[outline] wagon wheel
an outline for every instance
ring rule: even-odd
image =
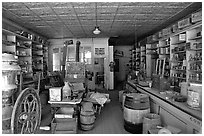
[[[41,119],[41,105],[39,96],[36,90],[32,88],[26,88],[21,92],[16,101],[13,110],[11,120],[11,132],[14,134],[29,134],[36,133],[39,127]]]

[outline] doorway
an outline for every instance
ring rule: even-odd
[[[95,83],[95,89],[104,89],[105,84],[105,80],[104,76],[105,78],[104,69],[104,58],[94,58],[94,69]]]

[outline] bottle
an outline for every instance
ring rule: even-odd
[[[192,54],[190,54],[189,57],[189,61],[192,61],[193,59]]]
[[[62,90],[63,90],[63,99],[67,99],[71,97],[71,89],[69,85],[69,82],[67,81],[65,81],[65,84]]]

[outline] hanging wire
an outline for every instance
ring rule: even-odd
[[[95,4],[95,10],[96,22],[96,27],[98,27],[97,22],[97,1]]]

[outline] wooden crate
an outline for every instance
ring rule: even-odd
[[[78,125],[77,126],[78,120],[78,118],[53,118],[52,122],[51,123],[51,133],[54,134],[75,134],[77,133],[77,129]]]

